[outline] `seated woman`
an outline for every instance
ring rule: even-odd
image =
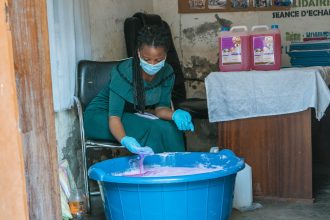
[[[175,76],[172,67],[165,62],[167,53],[169,46],[169,35],[165,28],[158,26],[146,26],[141,29],[138,36],[137,49],[133,58],[128,59],[120,63],[112,69],[109,83],[91,102],[87,107],[84,113],[84,124],[86,137],[99,140],[116,140],[133,153],[140,154],[148,154],[154,152],[174,152],[184,151],[183,131],[194,131],[194,127],[189,113],[180,109],[173,111],[171,109],[171,94],[174,83]],[[153,113],[156,117],[146,117],[148,112]]]

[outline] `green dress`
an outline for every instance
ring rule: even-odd
[[[156,153],[163,152],[175,152],[184,151],[184,145],[183,132],[179,131],[173,121],[169,121],[160,119],[151,119],[135,115],[132,78],[132,59],[128,59],[120,63],[112,69],[111,74],[110,81],[90,103],[87,107],[84,113],[84,120],[85,136],[91,139],[116,141],[109,128],[109,117],[114,116],[120,117],[127,136],[133,137],[143,146],[150,146]],[[159,71],[151,82],[144,81],[146,108],[153,109],[157,107],[171,107],[171,94],[174,83],[174,76],[172,67],[168,64],[164,64],[166,65]]]

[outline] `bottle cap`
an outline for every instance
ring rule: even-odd
[[[209,152],[212,153],[218,153],[219,151],[219,147],[215,146],[211,147]]]
[[[221,31],[229,31],[229,27],[225,26],[222,26],[221,29]]]
[[[280,26],[276,24],[272,24],[271,27],[271,29],[278,29],[279,27]]]

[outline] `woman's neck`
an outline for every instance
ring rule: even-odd
[[[156,75],[151,75],[153,76],[149,75],[142,70],[142,77],[144,81],[150,82],[154,79]]]

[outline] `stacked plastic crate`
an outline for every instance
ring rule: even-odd
[[[330,40],[321,40],[317,41],[311,41],[292,43],[290,46],[289,53],[291,65],[294,67],[319,66],[330,66]]]

